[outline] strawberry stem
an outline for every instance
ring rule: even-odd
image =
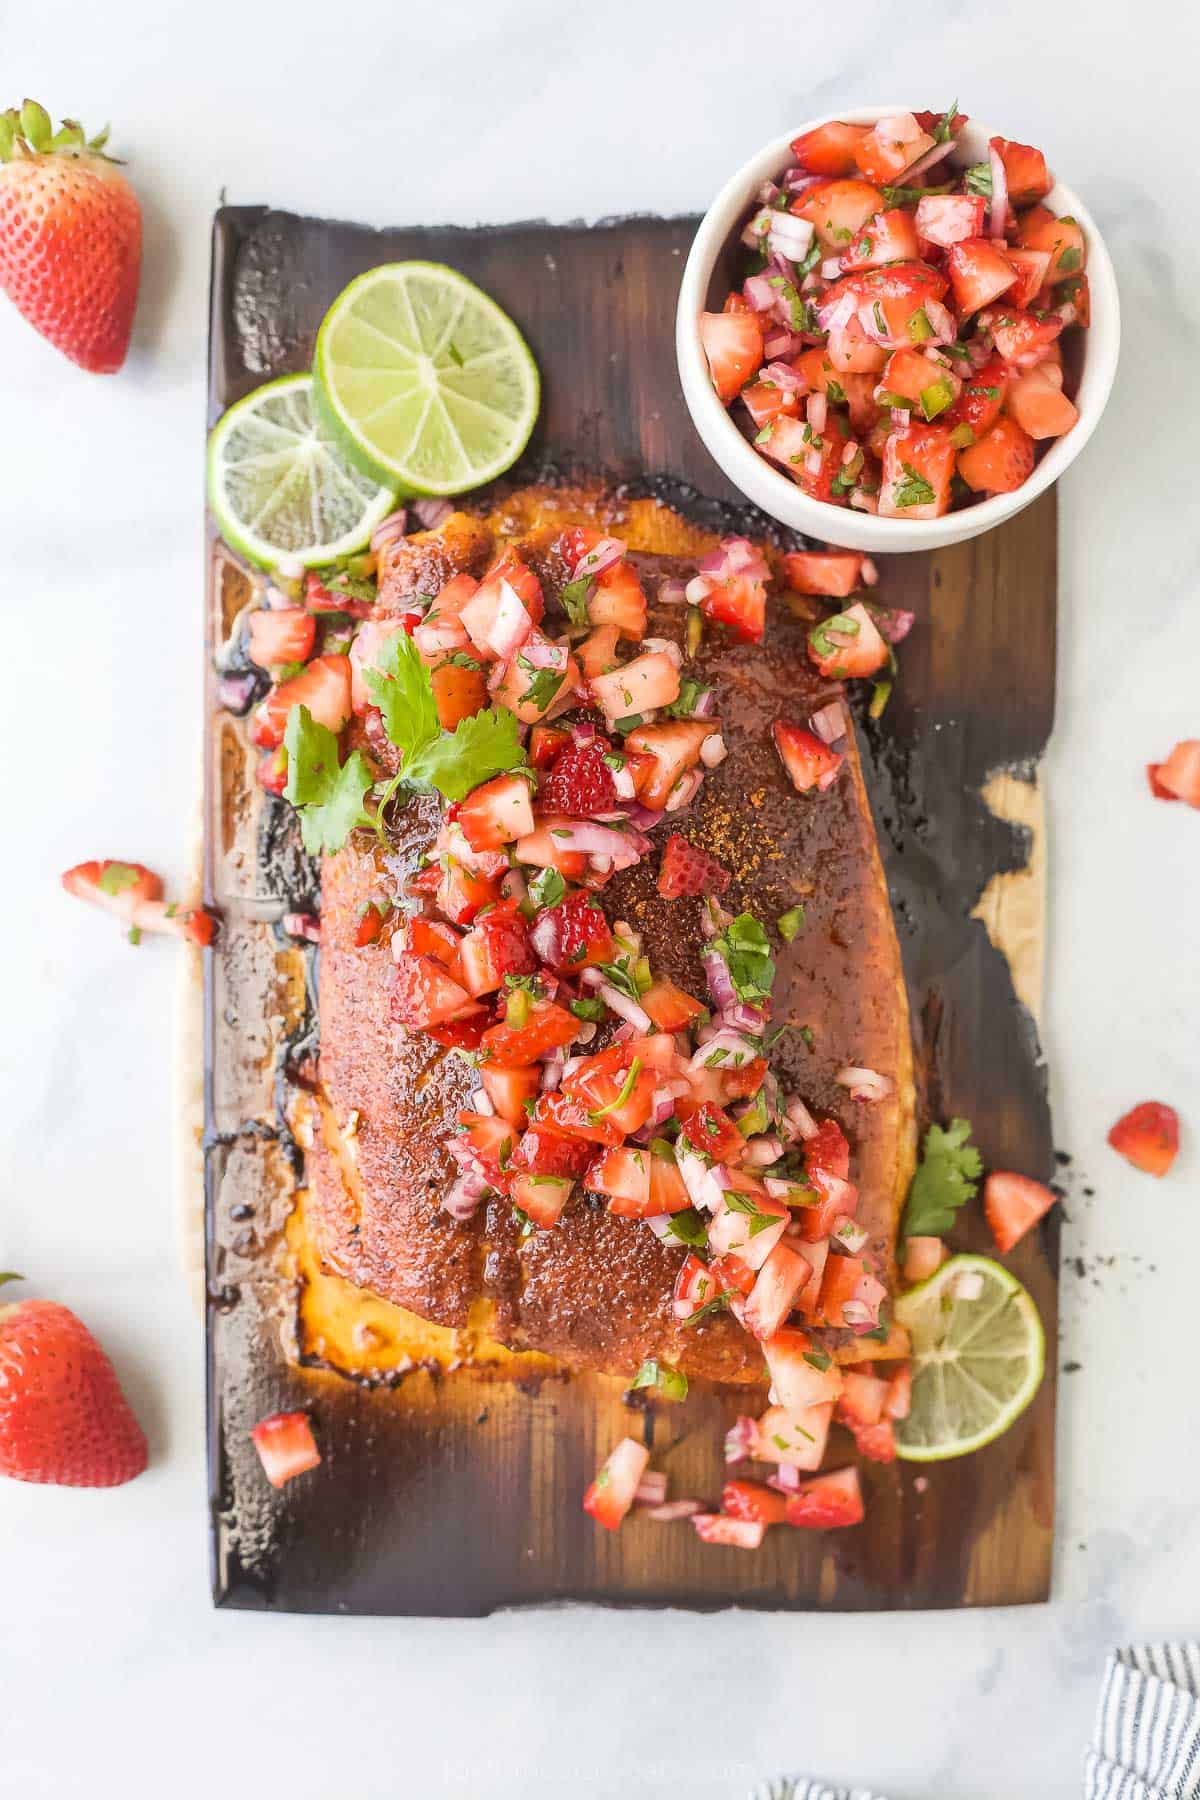
[[[20,1274],[13,1272],[0,1272],[0,1285],[12,1281],[23,1281],[25,1278]]]

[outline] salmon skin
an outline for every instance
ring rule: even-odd
[[[555,1228],[523,1235],[509,1202],[495,1198],[466,1223],[452,1219],[439,1204],[457,1172],[445,1143],[478,1083],[468,1060],[390,1021],[393,959],[355,947],[360,908],[372,896],[399,891],[437,834],[441,802],[422,794],[398,811],[386,849],[359,835],[323,865],[319,1085],[323,1121],[309,1154],[310,1206],[321,1254],[333,1272],[440,1325],[462,1327],[475,1301],[491,1302],[491,1334],[508,1347],[543,1351],[566,1365],[629,1375],[650,1355],[703,1380],[758,1384],[766,1378],[760,1346],[727,1313],[682,1328],[672,1313],[672,1292],[684,1250],[661,1242],[643,1224],[609,1215],[601,1198],[577,1191]],[[839,690],[812,667],[805,649],[806,626],[774,596],[763,645],[741,645],[711,626],[687,673],[713,686],[728,755],[671,825],[720,860],[735,878],[723,902],[768,924],[803,903],[805,927],[778,952],[772,1023],[789,1025],[770,1054],[780,1081],[817,1115],[837,1118],[851,1144],[851,1178],[861,1191],[858,1214],[884,1279],[892,1279],[899,1216],[913,1167],[915,1136],[911,1043],[903,973],[852,724],[844,772],[828,793],[796,794],[775,749],[770,725],[780,715],[802,722]],[[646,635],[683,641],[685,608],[654,604],[663,577],[688,574],[717,540],[659,502],[621,502],[602,492],[518,488],[485,511],[456,513],[437,531],[400,541],[385,552],[376,617],[396,616],[413,594],[433,594],[457,572],[481,573],[504,543],[511,543],[540,576],[549,602],[569,577],[554,542],[569,524],[599,525],[625,540],[651,604]],[[627,918],[641,934],[652,968],[693,994],[704,995],[699,899],[664,900],[655,888],[659,843],[652,855],[610,880],[601,897],[609,919]],[[893,1094],[878,1104],[854,1103],[834,1075],[849,1063],[893,1076]],[[831,1347],[847,1360],[897,1352],[897,1347],[829,1332]],[[337,1127],[354,1118],[352,1148]]]

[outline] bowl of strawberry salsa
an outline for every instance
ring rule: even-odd
[[[789,526],[859,550],[924,550],[978,535],[1026,507],[1070,465],[1098,423],[1114,379],[1119,343],[1119,305],[1112,265],[1094,221],[1075,193],[1056,180],[1041,149],[1003,136],[951,106],[943,112],[865,109],[810,122],[765,148],[726,185],[700,224],[683,276],[677,315],[677,353],[685,400],[705,445],[725,474],[755,503]]]

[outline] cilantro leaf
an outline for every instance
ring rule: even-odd
[[[580,626],[587,626],[589,622],[588,604],[594,584],[590,578],[585,577],[567,583],[561,591],[559,598],[562,607],[571,623]]]
[[[975,1195],[983,1164],[979,1153],[969,1142],[972,1126],[964,1119],[955,1117],[947,1129],[931,1124],[925,1139],[921,1161],[911,1185],[902,1223],[903,1236],[943,1235],[953,1227],[957,1211]]]
[[[137,884],[140,879],[139,871],[130,865],[117,861],[111,861],[103,867],[99,880],[99,887],[105,895],[115,897]]]
[[[703,1247],[707,1242],[707,1230],[704,1220],[696,1210],[689,1208],[671,1216],[667,1229],[668,1239],[694,1247]]]
[[[744,913],[734,918],[722,933],[713,939],[711,947],[725,960],[738,1000],[751,1004],[769,996],[775,975],[775,966],[769,952],[769,946],[765,931],[752,914]]]
[[[958,104],[956,99],[947,111],[939,119],[934,127],[933,136],[935,144],[946,143],[951,138],[953,122],[958,114]]]
[[[970,195],[984,198],[990,201],[992,197],[993,179],[990,160],[969,167],[965,173],[965,191]]]
[[[434,697],[431,676],[412,638],[402,630],[385,639],[375,659],[375,666],[364,671],[368,687],[381,712],[388,739],[404,752],[406,761],[438,736],[441,728]]]
[[[562,900],[566,892],[566,884],[561,874],[550,866],[541,869],[529,880],[528,887],[529,899],[538,907],[552,907]],[[596,1016],[602,1016],[603,1011],[602,1007]]]
[[[453,733],[442,732],[414,753],[406,752],[402,773],[405,781],[433,786],[449,801],[462,800],[473,788],[501,773],[521,767],[526,760],[516,717],[505,708],[495,706],[460,721]]]
[[[895,504],[903,508],[934,503],[935,498],[934,489],[928,480],[908,462],[901,462],[904,473],[903,479],[897,484],[895,492]]]
[[[633,1390],[649,1387],[656,1388],[669,1399],[682,1400],[686,1398],[688,1390],[688,1380],[686,1375],[667,1364],[653,1359],[646,1359],[641,1365],[631,1384]]]
[[[289,765],[284,795],[299,810],[304,847],[312,856],[341,849],[354,827],[375,823],[362,804],[373,783],[372,771],[358,750],[340,767],[336,734],[315,720],[305,705],[296,705],[289,712],[284,741]]]

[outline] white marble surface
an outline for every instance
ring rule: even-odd
[[[8,672],[0,731],[6,791],[0,1260],[80,1310],[110,1346],[153,1438],[153,1468],[131,1488],[98,1495],[0,1485],[0,1793],[33,1796],[253,1793],[260,1780],[298,1800],[338,1791],[430,1797],[681,1793],[716,1800],[789,1766],[857,1779],[902,1800],[1073,1796],[1105,1649],[1116,1639],[1200,1630],[1200,1462],[1190,1390],[1200,1153],[1196,920],[1200,819],[1148,801],[1141,765],[1200,727],[1194,443],[1200,391],[1193,8],[956,0],[936,9],[619,1],[585,10],[539,1],[438,7],[114,0],[102,7],[32,6],[0,3],[5,86],[97,123],[110,113],[148,212],[145,294],[132,362],[117,380],[79,375],[0,304],[0,494]],[[815,1619],[562,1611],[464,1623],[269,1618],[212,1612],[207,1592],[201,1336],[180,1282],[169,1158],[171,951],[155,944],[136,953],[57,891],[57,872],[87,854],[129,855],[183,877],[197,762],[205,329],[209,216],[220,195],[381,222],[571,217],[697,208],[758,142],[822,107],[959,95],[963,106],[1044,147],[1105,226],[1124,291],[1126,350],[1108,418],[1063,489],[1060,716],[1049,760],[1052,872],[1047,1039],[1059,1142],[1078,1159],[1065,1248],[1095,1272],[1065,1275],[1061,1413],[1058,1560],[1050,1606],[1002,1613]],[[1174,1176],[1160,1187],[1126,1169],[1102,1141],[1117,1112],[1147,1095],[1175,1102],[1190,1132]]]

